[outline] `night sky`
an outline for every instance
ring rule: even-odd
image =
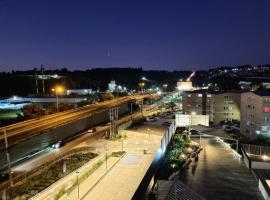
[[[99,67],[142,67],[146,69],[193,69],[206,69],[213,66],[230,66],[246,64],[263,64],[270,63],[270,0],[264,0],[148,0],[87,0],[7,0],[0,0],[0,71],[15,69],[16,70],[31,69],[44,64],[45,68],[49,69],[66,67],[70,69],[85,69]]]

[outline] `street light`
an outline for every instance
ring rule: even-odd
[[[107,156],[108,146],[106,141],[104,145],[105,152],[105,156],[106,168],[106,172],[108,170],[107,163]]]
[[[164,86],[163,87],[164,91],[166,91],[168,87],[168,84],[166,83],[162,85]]]
[[[8,142],[7,137],[6,128],[4,128],[4,132],[5,144],[6,155],[7,159],[8,169],[10,184],[11,187],[13,187],[13,181],[11,167],[10,156],[8,150]]]
[[[80,199],[79,196],[79,173],[80,172],[76,171],[77,177],[77,182],[78,190],[78,194],[77,195],[78,199]]]
[[[145,83],[144,82],[140,82],[139,84],[139,88],[140,86],[142,93],[143,91],[144,86],[145,88]]]
[[[57,108],[57,112],[59,112],[59,107],[58,94],[62,93],[64,89],[62,88],[64,87],[58,86],[56,88],[52,88],[52,91],[55,92],[56,96],[56,102],[57,106],[56,104]]]

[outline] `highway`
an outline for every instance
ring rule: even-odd
[[[98,112],[109,109],[109,108],[117,106],[121,104],[126,103],[134,99],[136,100],[140,100],[149,96],[148,94],[146,95],[136,95],[125,97],[120,97],[116,99],[106,101],[99,103],[86,106],[59,113],[54,114],[42,117],[38,119],[29,120],[19,123],[4,127],[0,129],[1,134],[0,137],[0,148],[4,148],[4,129],[6,129],[7,136],[9,145],[13,145],[29,138],[42,133],[50,129],[61,125],[66,124],[75,120],[81,119],[85,117],[93,115]]]

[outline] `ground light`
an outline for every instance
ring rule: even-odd
[[[262,155],[262,159],[265,160],[269,159],[268,158],[268,156],[264,155]]]

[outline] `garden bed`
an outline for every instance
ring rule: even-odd
[[[198,156],[197,155],[196,151],[200,148],[198,144],[184,138],[183,135],[179,134],[175,134],[175,135],[169,147],[168,148],[165,159],[158,173],[158,179],[168,180],[171,175],[177,171],[181,170],[186,164],[189,158]]]
[[[44,169],[41,170],[36,174],[32,176],[25,179],[21,184],[15,185],[9,195],[11,200],[12,199],[17,200],[21,200],[28,199],[40,192],[68,174],[77,169],[89,161],[97,156],[97,154],[91,153],[76,153],[53,164]],[[65,171],[63,170],[65,167]]]

